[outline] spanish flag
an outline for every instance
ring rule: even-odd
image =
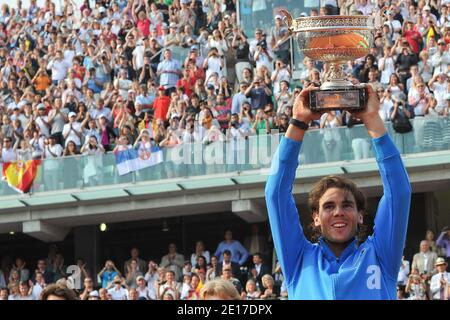
[[[41,160],[30,160],[26,161],[18,161],[7,163],[3,163],[2,174],[2,178],[7,181],[8,185],[12,188],[21,193],[27,193],[30,189],[37,174],[37,172],[41,164]]]

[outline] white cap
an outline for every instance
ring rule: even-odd
[[[281,15],[277,15],[276,14],[275,19],[279,19],[282,20],[282,16]]]
[[[174,113],[171,115],[171,119],[177,118],[181,118],[180,117],[178,113]]]
[[[423,7],[424,12],[425,11],[430,11],[431,10],[430,6],[426,5]]]
[[[74,112],[69,112],[68,116],[69,118],[77,115],[76,114],[75,112]]]
[[[99,8],[98,11],[98,12],[103,13],[101,12],[106,12],[106,10],[103,6]]]

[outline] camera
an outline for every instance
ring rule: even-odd
[[[257,46],[263,48],[261,49],[267,50],[267,41],[264,39],[260,41],[257,43]]]
[[[238,126],[238,122],[237,121],[233,121],[232,123],[231,121],[231,126],[235,128],[239,127]]]

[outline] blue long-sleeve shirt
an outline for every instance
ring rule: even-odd
[[[447,258],[450,257],[450,240],[447,238],[446,237],[447,232],[442,232],[436,241],[436,244],[441,247],[446,249],[446,256]]]
[[[298,157],[301,147],[301,143],[288,138],[283,138],[272,162],[271,174],[267,182],[265,192],[270,223],[275,247],[287,283],[289,299],[396,299],[396,283],[406,236],[411,196],[411,189],[408,177],[399,153],[388,134],[372,140],[384,188],[384,195],[380,201],[375,220],[374,234],[358,246],[356,239],[343,251],[340,257],[336,257],[323,239],[316,244],[312,244],[305,238],[292,193],[292,189],[298,164]]]
[[[230,243],[225,242],[227,241],[222,241],[218,246],[216,251],[214,255],[219,258],[219,262],[223,262],[223,252],[228,249],[231,253],[231,261],[237,263],[242,266],[247,260],[249,256],[248,252],[239,241],[235,240],[234,240]]]

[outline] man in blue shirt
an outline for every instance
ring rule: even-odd
[[[219,260],[220,263],[223,262],[223,254],[225,250],[229,250],[231,254],[231,261],[237,263],[241,266],[245,264],[249,256],[248,252],[239,241],[233,239],[232,231],[228,230],[224,234],[225,241],[220,242],[214,254]]]
[[[354,116],[362,120],[371,137],[384,188],[384,195],[380,201],[375,220],[374,233],[363,242],[358,236],[365,209],[365,197],[352,181],[339,177],[327,177],[318,182],[310,193],[309,200],[315,228],[320,232],[321,236],[317,244],[313,244],[306,239],[299,221],[297,209],[292,193],[292,189],[298,165],[298,158],[307,124],[320,117],[321,113],[312,112],[307,105],[309,89],[304,90],[296,99],[293,112],[294,123],[290,125],[272,161],[271,173],[266,186],[266,199],[274,243],[286,282],[290,299],[396,299],[396,283],[406,236],[411,195],[411,189],[408,177],[399,153],[386,131],[384,124],[378,113],[379,101],[374,91],[368,85],[369,101],[366,108],[362,111],[354,113]]]

